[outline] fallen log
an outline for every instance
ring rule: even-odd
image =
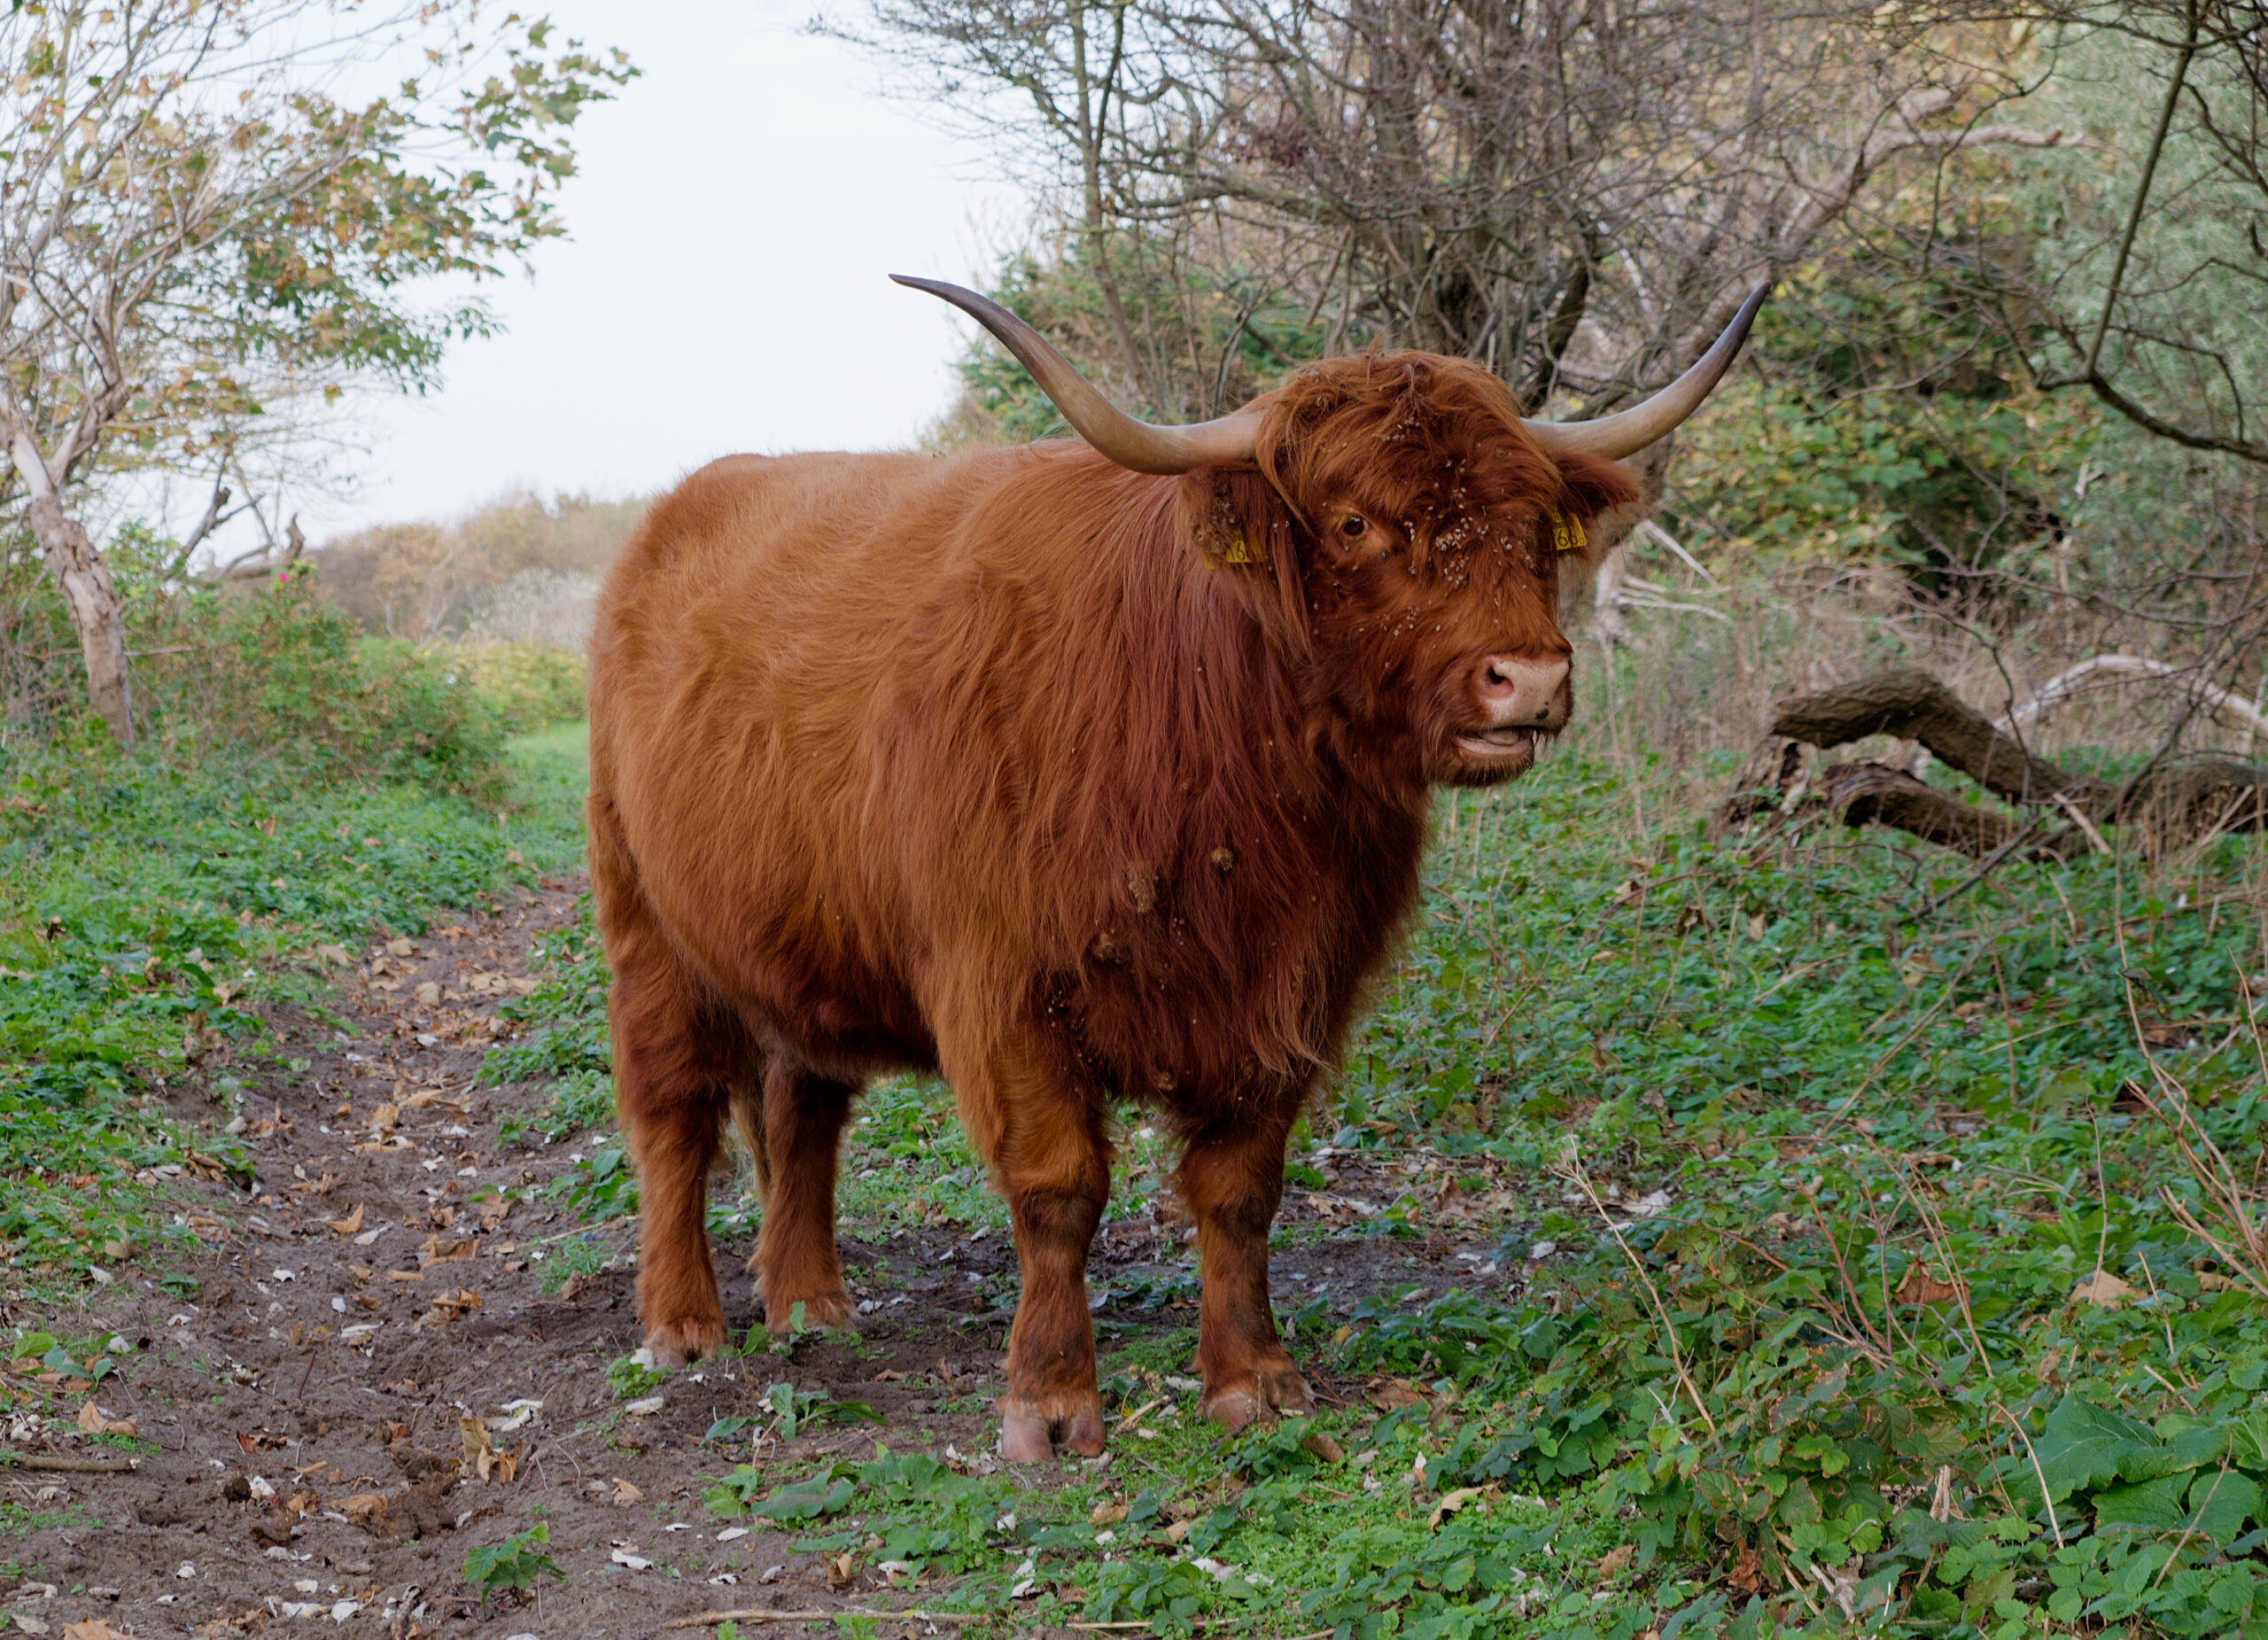
[[[1782,703],[1776,707],[1771,732],[1785,740],[1775,789],[1736,793],[1716,812],[1718,829],[1748,825],[1767,810],[1791,822],[1822,812],[1846,825],[1885,824],[1980,860],[2016,843],[2022,855],[2062,857],[2100,843],[2101,828],[2139,825],[2155,845],[2169,838],[2268,828],[2268,769],[2216,757],[2160,758],[2124,783],[2109,782],[2040,758],[1925,672],[1899,667]],[[2018,809],[2047,809],[2071,821],[2023,846],[2022,834],[2039,829],[2040,819],[2020,819],[1937,789],[1902,770],[1865,760],[1833,764],[1813,778],[1801,775],[1799,744],[1830,750],[1877,734],[1916,741],[1945,763]]]
[[[2020,743],[1962,702],[1933,676],[1917,670],[1899,668],[1780,703],[1775,710],[1772,734],[1824,749],[1884,734],[1918,741],[1934,755],[2001,797],[2013,802],[2048,802],[2059,791],[2084,807],[2092,807],[2103,793],[2100,783],[2032,757]]]

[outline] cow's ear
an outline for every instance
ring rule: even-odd
[[[1221,576],[1269,626],[1295,648],[1304,642],[1306,606],[1289,507],[1274,485],[1256,466],[1199,467],[1183,477],[1177,504],[1181,531],[1207,565]]]
[[[1634,527],[1643,515],[1640,486],[1633,475],[1619,464],[1588,455],[1565,453],[1553,456],[1562,481],[1562,493],[1538,525],[1538,573],[1553,591],[1563,624],[1573,619],[1593,602],[1599,566],[1609,549]]]
[[[1288,512],[1272,487],[1254,468],[1200,468],[1184,477],[1179,502],[1184,527],[1194,547],[1208,564],[1226,571],[1264,571],[1288,557],[1291,548]]]
[[[1559,499],[1544,521],[1545,543],[1566,569],[1589,568],[1638,521],[1642,491],[1636,478],[1620,464],[1586,454],[1563,452],[1553,456],[1564,486]]]

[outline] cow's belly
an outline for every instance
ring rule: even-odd
[[[894,1069],[934,1069],[936,1048],[916,1001],[896,971],[895,953],[868,952],[855,934],[828,916],[810,914],[810,884],[724,873],[649,885],[649,898],[688,961],[768,1052],[828,1076],[856,1080]]]

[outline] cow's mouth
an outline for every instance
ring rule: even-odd
[[[1508,726],[1490,729],[1462,733],[1456,737],[1458,748],[1468,756],[1486,761],[1503,759],[1533,759],[1540,733],[1531,727]]]

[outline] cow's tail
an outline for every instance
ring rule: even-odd
[[[763,1114],[764,1090],[761,1077],[752,1082],[734,1086],[728,1095],[733,1128],[740,1144],[748,1155],[759,1205],[769,1207],[771,1177]]]

